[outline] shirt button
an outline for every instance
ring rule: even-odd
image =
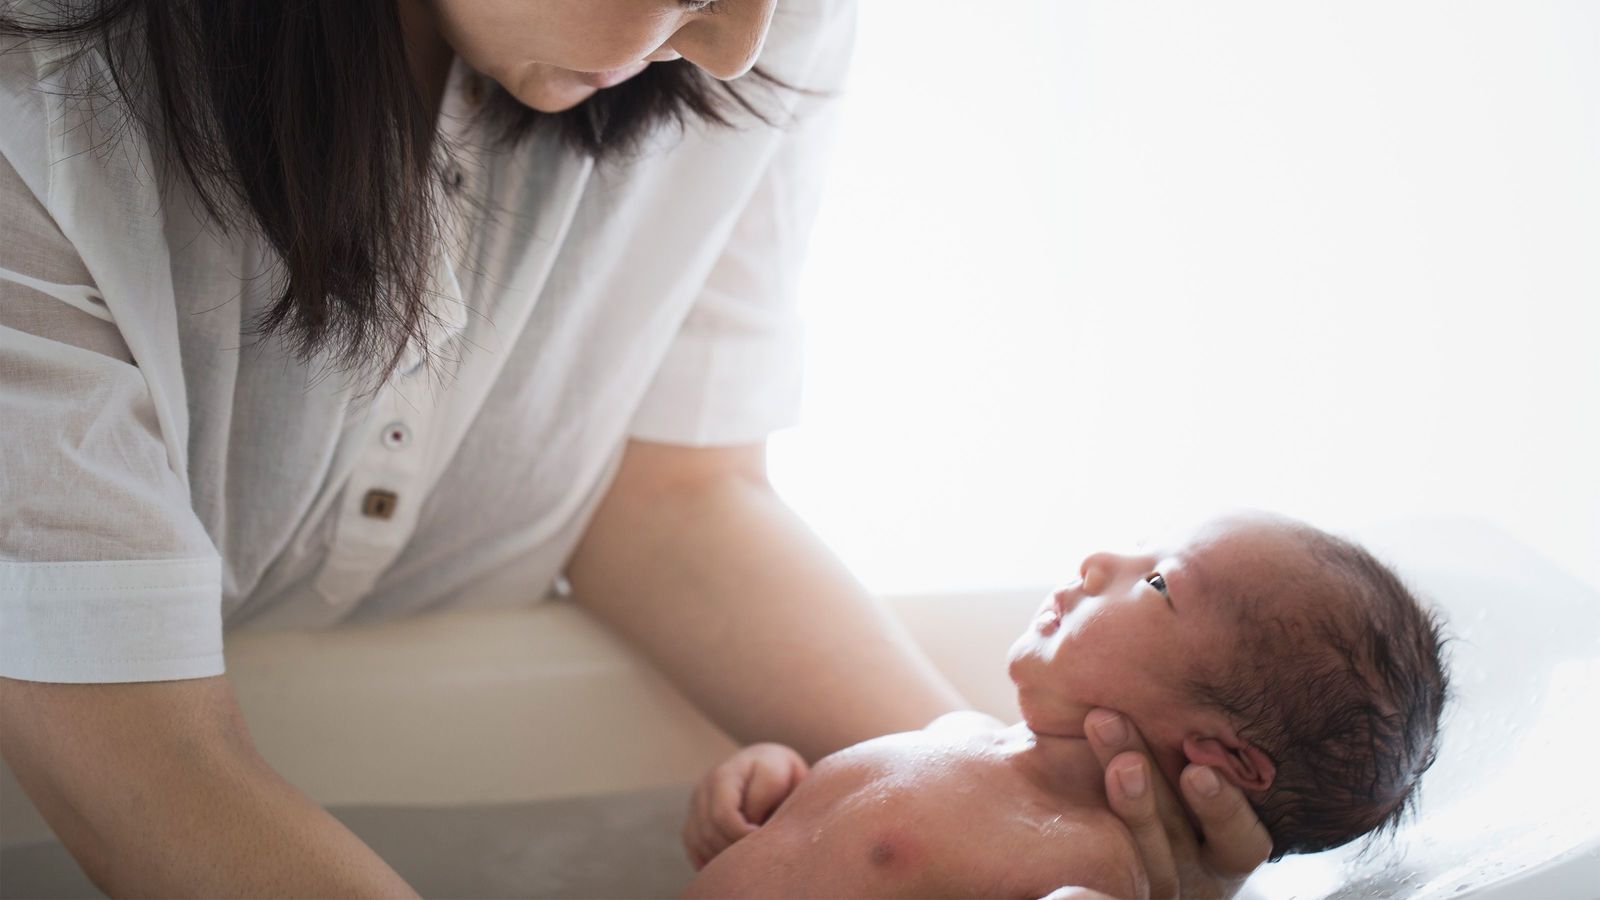
[[[465,174],[459,166],[451,166],[446,175],[446,184],[448,189],[452,192],[458,191],[462,186],[465,180]]]
[[[395,511],[398,501],[398,496],[394,492],[381,489],[370,489],[364,496],[361,509],[363,515],[372,518],[384,520],[391,518]]]
[[[385,426],[382,433],[381,440],[384,446],[392,450],[400,450],[411,443],[411,433],[408,427],[402,422],[396,421]]]

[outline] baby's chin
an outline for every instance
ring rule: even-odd
[[[1050,654],[1049,635],[1042,633],[1036,622],[1016,637],[1007,652],[1008,671],[1015,682],[1019,668],[1027,669],[1044,667]]]
[[[1024,723],[1037,735],[1066,738],[1085,738],[1084,720],[1093,707],[1057,697],[1045,696],[1019,688],[1018,701]]]

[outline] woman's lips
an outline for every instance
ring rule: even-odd
[[[615,86],[640,73],[649,65],[649,61],[642,61],[631,65],[599,72],[576,72],[578,80],[584,84],[597,89],[603,89]]]

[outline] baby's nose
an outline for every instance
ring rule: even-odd
[[[1053,596],[1057,610],[1063,613],[1070,612],[1085,595],[1082,579],[1077,579],[1057,591]]]
[[[1092,555],[1085,560],[1080,571],[1082,593],[1089,595],[1096,595],[1105,589],[1112,570],[1110,554],[1098,553]]]

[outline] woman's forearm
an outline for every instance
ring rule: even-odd
[[[0,752],[41,814],[95,885],[110,896],[282,896],[407,897],[416,895],[383,860],[329,813],[275,772],[253,748],[226,676],[140,683],[82,684],[37,683],[0,678]]]
[[[121,835],[108,867],[98,874],[97,885],[110,896],[324,896],[390,898],[418,896],[381,858],[328,812],[263,766],[216,777],[196,776],[150,810],[151,820],[141,829]]]
[[[900,625],[764,481],[731,471],[690,478],[661,478],[657,467],[627,462],[566,570],[576,599],[641,648],[704,711],[740,742],[774,741],[794,747],[811,760],[872,736],[921,727],[940,715],[967,706],[961,696],[933,666]]]

